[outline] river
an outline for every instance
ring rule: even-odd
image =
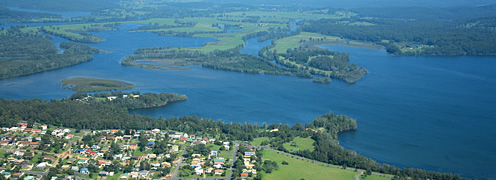
[[[115,79],[135,83],[133,91],[150,92],[166,92],[184,94],[188,96],[188,100],[171,104],[164,107],[133,111],[139,114],[157,117],[165,117],[191,115],[229,122],[251,123],[261,125],[265,123],[285,123],[290,124],[310,122],[316,117],[329,112],[346,115],[357,119],[358,130],[340,135],[339,141],[345,148],[354,150],[381,163],[387,163],[403,167],[414,167],[437,171],[458,173],[462,176],[484,178],[496,178],[496,130],[496,72],[496,57],[395,57],[387,55],[384,50],[366,49],[338,46],[322,46],[322,48],[351,53],[351,62],[369,68],[370,73],[353,85],[335,79],[331,84],[314,84],[311,79],[284,76],[251,74],[211,70],[197,66],[190,66],[190,71],[162,71],[120,66],[120,60],[138,48],[153,47],[198,47],[207,42],[216,41],[209,38],[159,36],[155,34],[139,32],[133,33],[125,31],[139,26],[130,24],[120,26],[121,30],[97,32],[93,33],[102,37],[107,41],[88,45],[110,52],[106,54],[98,54],[93,61],[70,67],[0,81],[0,97],[14,99],[33,98],[52,99],[70,96],[74,91],[64,89],[59,85],[63,79],[78,76]],[[259,43],[254,39],[249,39],[243,53],[255,54],[262,47],[268,45],[270,41]],[[53,41],[57,43],[68,40],[56,37]]]

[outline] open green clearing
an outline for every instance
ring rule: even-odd
[[[257,137],[259,138],[254,138],[253,141],[252,141],[249,143],[256,146],[260,146],[263,141],[270,141],[269,137]]]
[[[319,165],[305,161],[289,157],[272,151],[264,150],[263,155],[263,160],[269,160],[277,162],[279,169],[273,171],[270,174],[266,173],[263,174],[263,179],[270,180],[304,179],[327,179],[346,180],[350,180],[354,179],[357,172],[353,172],[352,170],[346,170],[332,167],[328,167]],[[283,160],[289,163],[288,165],[282,165]]]
[[[125,82],[116,80],[101,79],[89,78],[79,77],[75,77],[77,78],[72,78],[66,79],[62,81],[63,86],[64,86],[73,90],[83,92],[105,91],[114,90],[118,90],[133,89],[134,85],[130,83]]]
[[[308,137],[308,138],[295,137],[293,141],[286,143],[283,144],[283,147],[287,149],[291,152],[293,152],[303,150],[308,150],[313,151],[314,149],[313,143],[315,142],[314,140]],[[296,145],[297,146],[292,146],[292,145]]]
[[[275,43],[276,45],[273,49],[279,52],[280,53],[284,53],[287,49],[291,49],[296,48],[305,43],[306,42],[318,41],[319,42],[333,42],[337,41],[342,40],[341,38],[333,36],[329,36],[323,35],[316,33],[305,32],[301,32],[299,35],[291,36],[277,40]]]

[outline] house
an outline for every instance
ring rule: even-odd
[[[123,155],[121,154],[117,154],[116,156],[115,154],[113,158],[118,160],[121,159],[122,159]]]
[[[245,179],[250,175],[247,173],[241,173],[240,176],[241,174],[241,178]]]
[[[171,163],[166,162],[162,162],[161,166],[164,167],[171,167]]]
[[[38,148],[40,144],[40,142],[31,142],[30,141],[29,146],[33,148]]]
[[[68,169],[72,166],[68,165],[63,165],[60,167],[64,170]]]
[[[108,176],[108,172],[104,171],[101,171],[97,174],[100,176]]]
[[[65,139],[69,139],[68,140],[73,138],[73,134],[69,134],[65,136]]]
[[[124,135],[123,138],[124,140],[128,140],[132,139],[132,136],[130,135]]]
[[[114,134],[120,131],[118,130],[114,129],[110,131],[112,133],[110,134]]]
[[[147,154],[143,154],[140,156],[140,160],[144,160],[148,159],[148,155]]]
[[[7,141],[0,141],[0,145],[3,146],[5,146],[9,144],[9,142]]]
[[[216,155],[220,152],[219,151],[213,150],[210,152],[210,156],[218,156]]]
[[[148,176],[148,171],[146,170],[143,170],[139,171],[139,176],[143,178],[147,176]]]
[[[201,154],[192,154],[191,157],[201,157]]]
[[[0,140],[3,140],[1,141],[6,140],[7,140],[9,136],[5,135],[0,135]]]
[[[88,168],[81,168],[80,173],[83,174],[89,174]]]
[[[180,141],[185,142],[189,139],[187,137],[183,137],[179,139]]]
[[[41,169],[43,169],[47,167],[47,166],[50,167],[51,165],[46,162],[43,162],[39,164],[36,166],[36,168]]]
[[[205,171],[205,173],[209,174],[215,169],[211,168],[207,168]]]
[[[179,150],[179,146],[177,145],[172,145],[171,151],[174,152],[180,151]]]
[[[23,151],[14,151],[14,156],[24,156],[25,152]]]
[[[194,169],[194,170],[197,176],[198,175],[202,175],[203,174],[203,170],[201,166],[199,166]]]
[[[88,164],[88,160],[78,160],[77,164],[82,165],[87,165]]]
[[[25,133],[33,131],[32,130],[32,128],[25,128],[24,131]]]
[[[110,101],[117,99],[117,97],[115,96],[110,96],[106,98]]]
[[[31,133],[32,132],[38,134],[42,133],[41,132],[41,129],[32,129]]]
[[[111,140],[111,141],[115,140],[115,137],[113,136],[108,136],[107,135],[106,140]]]
[[[115,139],[117,141],[123,140],[123,137],[121,136],[116,136]]]
[[[156,134],[160,133],[160,129],[153,129],[152,132],[152,134]]]
[[[91,145],[91,149],[95,150],[99,150],[101,148],[97,145],[93,145],[92,147]]]
[[[218,169],[214,171],[214,174],[217,175],[221,175],[222,174],[224,170],[220,169]]]
[[[154,141],[151,141],[147,143],[147,146],[151,148],[152,147],[156,144],[155,143]]]
[[[18,173],[15,173],[11,176],[14,178],[19,178],[23,175],[25,174],[21,172]]]
[[[0,173],[2,175],[6,178],[4,179],[9,179],[9,178],[11,175],[11,173],[6,171],[2,171],[4,172]]]
[[[106,162],[102,161],[99,161],[98,164],[101,168],[102,167],[106,165]]]
[[[71,158],[65,161],[67,162],[65,163],[69,164],[73,164],[75,160],[74,158]]]
[[[25,147],[29,145],[29,142],[27,141],[20,141],[18,144],[18,146],[22,148],[23,147]]]
[[[255,156],[255,152],[253,152],[247,151],[246,153],[245,151],[245,156]]]
[[[43,155],[43,160],[47,160],[54,161],[55,159],[53,155],[45,155],[44,157]]]
[[[75,172],[78,172],[79,171],[79,167],[77,166],[72,166],[71,170]]]
[[[43,129],[41,130],[45,130],[49,127],[46,125],[41,125],[40,127]]]

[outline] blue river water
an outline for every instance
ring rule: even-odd
[[[251,123],[260,125],[264,123],[283,123],[292,124],[309,122],[316,117],[329,112],[346,115],[356,119],[358,123],[358,130],[340,135],[339,141],[345,148],[354,150],[381,163],[387,163],[403,167],[413,167],[439,171],[457,173],[467,177],[475,177],[485,179],[496,178],[496,71],[496,57],[396,57],[387,55],[385,50],[367,49],[338,46],[321,46],[323,48],[350,53],[352,62],[369,68],[370,73],[353,85],[335,79],[331,84],[314,84],[311,79],[284,76],[251,74],[212,70],[198,66],[190,66],[190,71],[168,71],[152,70],[121,66],[120,62],[123,57],[131,54],[136,48],[155,47],[197,47],[216,39],[205,38],[160,36],[150,33],[134,32],[125,32],[138,25],[122,25],[118,31],[94,32],[107,41],[88,45],[110,52],[106,54],[96,54],[93,61],[74,66],[16,78],[0,80],[0,97],[14,99],[33,98],[52,99],[70,96],[74,91],[62,88],[60,82],[66,78],[79,76],[122,80],[136,84],[132,91],[151,92],[166,92],[184,94],[188,96],[188,100],[171,104],[160,108],[136,110],[135,113],[157,117],[165,117],[191,115],[229,122]],[[248,54],[256,54],[261,47],[268,45],[270,41],[258,43],[255,38],[247,41],[247,47],[241,51]],[[68,40],[56,37],[53,41],[57,43]]]

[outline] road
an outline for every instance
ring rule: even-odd
[[[233,162],[231,166],[231,173],[230,173],[231,175],[228,179],[230,180],[231,178],[232,176],[233,178],[234,173],[233,175],[234,171],[234,167],[233,167],[235,162],[236,162],[237,155],[235,154],[238,152],[239,148],[239,143],[235,143],[235,150],[233,154],[234,158],[233,156],[233,161],[231,162]]]
[[[176,165],[176,166],[173,176],[172,175],[171,180],[177,180],[180,178],[177,178],[177,175],[182,162],[184,157],[183,157],[186,152],[186,151],[188,147],[189,146],[185,146],[185,148],[183,150],[182,155],[181,153],[179,161]]]

